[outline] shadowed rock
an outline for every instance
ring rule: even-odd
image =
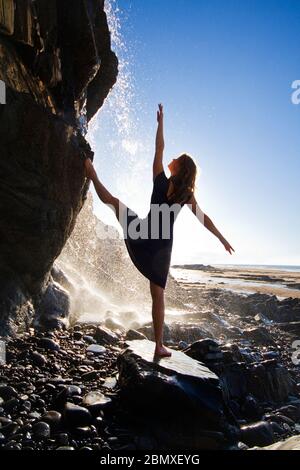
[[[116,80],[118,71],[118,61],[111,49],[110,34],[104,9],[104,0],[73,0],[72,5],[66,0],[28,0],[20,2],[12,0],[0,0],[0,78],[6,85],[6,104],[0,106],[0,277],[0,335],[12,334],[28,327],[36,311],[35,325],[49,329],[68,326],[69,303],[66,291],[55,284],[51,275],[52,266],[73,231],[77,217],[87,197],[90,182],[85,179],[84,158],[93,158],[93,153],[83,136],[87,130],[88,120],[98,111]]]
[[[118,381],[121,388],[121,396],[124,400],[124,405],[134,410],[141,419],[147,420],[147,424],[152,427],[160,441],[182,448],[202,448],[206,445],[220,447],[224,446],[229,435],[229,422],[231,418],[224,403],[218,377],[203,364],[178,351],[172,350],[172,357],[157,359],[153,356],[155,343],[147,340],[134,340],[125,342],[129,347],[118,357],[117,362],[119,373]]]

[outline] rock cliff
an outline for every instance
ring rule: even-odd
[[[83,160],[89,156],[93,159],[93,153],[84,137],[90,120],[101,107],[110,90],[116,81],[118,72],[118,60],[111,48],[111,42],[103,0],[73,0],[71,9],[68,0],[0,0],[0,80],[6,84],[6,103],[0,106],[0,335],[13,334],[26,328],[35,316],[43,317],[46,312],[51,312],[55,322],[67,323],[69,308],[68,294],[51,276],[52,266],[73,231],[77,216],[84,204],[90,184],[85,178]]]

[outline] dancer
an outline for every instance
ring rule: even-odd
[[[112,195],[100,181],[90,158],[85,160],[86,177],[92,180],[96,191],[101,201],[108,205],[114,212],[123,229],[125,243],[131,259],[136,267],[150,282],[150,291],[152,299],[152,315],[156,345],[154,355],[160,357],[171,356],[172,352],[163,345],[163,328],[165,311],[164,294],[170,265],[173,241],[173,225],[182,207],[186,204],[202,224],[219,239],[229,253],[234,250],[228,242],[217,229],[210,218],[200,208],[195,198],[194,193],[197,168],[193,158],[185,153],[172,160],[168,165],[171,174],[170,179],[166,176],[163,165],[164,140],[163,131],[163,107],[160,103],[157,113],[157,128],[153,166],[153,188],[149,213],[145,218],[141,218],[116,197]]]

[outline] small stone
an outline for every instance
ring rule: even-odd
[[[102,354],[106,352],[106,348],[103,346],[97,344],[93,344],[89,346],[88,346],[86,350],[88,352],[90,352],[94,354]]]
[[[91,372],[87,372],[82,375],[82,380],[87,381],[93,380],[97,379],[98,375],[97,371],[89,371]]]
[[[116,377],[107,377],[104,382],[103,385],[105,388],[111,389],[115,387],[117,383],[117,381]]]
[[[54,410],[51,410],[42,416],[42,418],[43,422],[47,423],[50,425],[51,429],[56,429],[59,425],[61,421],[61,413],[58,412]]]
[[[84,426],[86,427],[77,427],[72,430],[73,435],[78,438],[83,439],[84,439],[88,438],[92,436],[92,431],[90,427],[88,426]]]
[[[60,347],[58,343],[53,340],[49,338],[41,338],[39,341],[39,346],[42,348],[46,350],[55,351],[59,351],[60,349]]]
[[[71,385],[66,387],[64,386],[60,392],[57,395],[54,401],[54,407],[60,410],[63,408],[69,397],[73,397],[77,395],[77,394],[81,394],[81,390],[79,386]]]
[[[2,425],[0,429],[2,434],[7,437],[17,433],[19,431],[20,427],[16,422],[10,422],[5,425]]]
[[[71,450],[75,450],[75,448],[70,446],[61,446],[55,449],[57,450],[61,450],[65,451],[68,450],[66,451]]]
[[[81,331],[75,331],[73,335],[74,339],[77,341],[81,340],[83,337],[83,335]]]
[[[91,412],[99,410],[103,408],[108,404],[111,403],[111,399],[100,392],[96,391],[92,391],[85,395],[83,399],[83,404],[89,408]]]
[[[12,423],[12,420],[8,418],[3,416],[3,418],[1,415],[0,420],[0,429],[2,426],[6,426],[8,424]]]
[[[96,344],[96,340],[91,336],[87,335],[84,335],[83,338],[83,340],[89,344]]]
[[[91,414],[88,409],[85,408],[77,405],[75,405],[72,403],[66,403],[64,412],[64,416],[67,423],[72,426],[77,427],[82,427],[86,426],[90,424],[92,420],[92,418]]]
[[[97,327],[97,328],[94,336],[98,344],[108,344],[110,345],[118,343],[119,339],[116,333],[113,332],[109,329],[103,326],[101,326]]]
[[[19,451],[23,449],[22,448],[21,444],[17,443],[13,441],[8,442],[5,446],[1,449],[8,450],[15,450]]]
[[[61,433],[57,435],[56,440],[57,444],[61,446],[65,446],[69,444],[69,438],[68,434],[64,433]]]
[[[129,329],[126,333],[125,339],[129,340],[142,339],[147,339],[147,337],[142,333],[138,331],[133,329]],[[186,344],[185,342],[186,346],[188,346],[187,342]]]
[[[37,352],[33,352],[31,353],[31,357],[33,364],[34,364],[39,367],[40,367],[44,366],[47,362],[47,359],[41,354]]]
[[[13,387],[5,385],[1,385],[0,388],[0,397],[5,401],[18,396],[18,394],[16,390]]]
[[[20,400],[16,398],[11,398],[3,403],[3,407],[5,411],[9,413],[13,411],[16,407],[17,408],[20,402]]]
[[[50,427],[48,423],[42,421],[34,424],[33,423],[32,429],[35,436],[35,437],[44,439],[50,437]]]
[[[40,419],[41,415],[42,414],[36,411],[32,411],[34,412],[31,412],[27,415],[31,418],[36,419]]]
[[[80,387],[75,385],[69,385],[66,389],[66,395],[69,397],[76,395],[81,395],[82,391]]]
[[[25,400],[27,401],[24,401],[22,406],[24,410],[26,410],[28,412],[32,411],[31,410],[32,405],[30,401],[29,400]]]

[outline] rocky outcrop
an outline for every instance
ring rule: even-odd
[[[111,50],[110,37],[104,7],[104,0],[73,0],[71,8],[68,0],[25,0],[21,2],[13,0],[0,0],[0,79],[6,84],[6,104],[0,106],[0,221],[0,334],[5,335],[24,329],[30,324],[37,311],[37,324],[48,327],[66,325],[69,311],[69,304],[66,292],[58,283],[54,283],[50,273],[54,260],[58,257],[74,228],[77,217],[86,199],[89,183],[85,180],[83,158],[94,156],[84,137],[88,122],[102,105],[117,77],[117,58]]]
[[[184,449],[223,448],[233,442],[239,433],[234,418],[225,405],[218,377],[202,363],[191,358],[179,351],[172,350],[172,356],[167,358],[155,359],[154,355],[155,343],[150,341],[141,339],[141,340],[126,341],[127,349],[118,356],[117,363],[119,371],[118,382],[121,388],[121,400],[125,408],[130,409],[133,414],[146,422],[156,436],[161,445],[169,449]]]
[[[242,448],[256,445],[265,446],[280,439],[286,438],[298,431],[300,419],[299,380],[298,368],[291,361],[291,356],[287,351],[291,342],[291,337],[281,331],[281,325],[270,325],[263,327],[240,328],[241,332],[237,339],[228,341],[227,334],[218,335],[218,341],[214,337],[202,336],[207,332],[202,325],[208,326],[206,319],[209,318],[211,326],[213,321],[219,324],[219,314],[210,315],[205,311],[202,316],[204,321],[197,325],[189,321],[168,323],[164,328],[164,336],[165,344],[171,348],[180,349],[182,353],[203,364],[218,377],[224,401],[238,423],[241,427],[238,437],[240,442],[231,448]],[[126,337],[131,340],[144,338],[153,340],[153,332],[150,324],[146,324],[135,331],[128,331]],[[127,372],[132,374],[132,381],[136,373],[134,367]],[[227,331],[227,322],[223,321],[223,332]],[[243,321],[235,319],[236,324],[243,326]],[[258,323],[253,318],[253,324]],[[148,365],[143,370],[148,371]]]
[[[241,348],[236,344],[221,345],[217,341],[207,338],[208,339],[198,340],[183,350],[188,356],[203,362],[213,371],[217,374],[220,380],[225,399],[237,418],[244,418],[255,419],[260,418],[263,414],[264,407],[272,406],[287,401],[289,397],[296,393],[296,384],[288,370],[280,361],[279,357],[274,351],[270,351],[270,359],[265,359],[259,351],[249,351],[245,348]]]

